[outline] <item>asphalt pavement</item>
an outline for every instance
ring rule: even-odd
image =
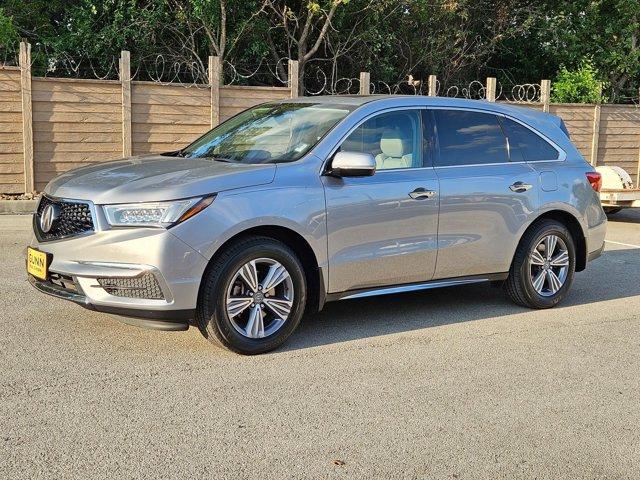
[[[452,479],[543,478],[640,478],[640,211],[624,211],[611,218],[604,255],[577,275],[569,298],[555,310],[533,311],[512,305],[500,289],[479,285],[332,303],[322,313],[306,319],[285,347],[273,353],[246,358],[213,347],[193,328],[185,332],[156,332],[125,325],[112,316],[96,313],[37,292],[27,283],[22,254],[29,237],[30,217],[0,216],[0,478],[263,478],[448,478]]]

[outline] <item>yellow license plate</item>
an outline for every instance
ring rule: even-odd
[[[32,248],[28,247],[27,252],[27,272],[32,275],[42,280],[46,280],[47,276],[48,262],[47,253],[39,251]]]

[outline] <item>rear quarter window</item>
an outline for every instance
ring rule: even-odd
[[[526,162],[557,160],[559,157],[559,151],[542,137],[530,129],[508,118],[503,117],[502,120],[504,131],[509,141],[510,155],[512,161],[528,161]]]

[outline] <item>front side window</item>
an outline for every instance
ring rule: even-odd
[[[503,118],[502,120],[505,133],[509,141],[510,152],[512,160],[527,161],[533,161],[556,160],[559,158],[559,151],[551,145],[544,139],[528,128],[508,118]]]
[[[350,107],[318,103],[279,103],[260,105],[241,113],[218,126],[176,154],[190,158],[211,158],[215,160],[242,163],[274,163],[295,161],[307,153],[329,130],[350,113]]]
[[[438,165],[443,166],[486,164],[509,162],[509,158],[506,138],[501,127],[497,116],[493,114],[460,110],[447,110],[433,109],[433,115],[435,122],[439,152]]]
[[[421,128],[420,115],[417,110],[405,110],[381,114],[366,121],[358,127],[345,139],[340,147],[340,151],[348,151],[371,154],[375,158],[377,170],[417,168],[422,166],[421,149]]]

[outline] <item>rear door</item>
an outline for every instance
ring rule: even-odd
[[[424,281],[430,280],[434,273],[437,251],[438,181],[429,159],[425,155],[421,109],[398,109],[373,115],[350,133],[339,146],[338,150],[370,153],[376,158],[377,170],[373,176],[352,178],[323,177],[326,198],[329,266],[329,293],[335,292]]]
[[[440,207],[438,237],[438,257],[434,279],[507,272],[524,226],[530,222],[538,209],[537,173],[521,159],[511,159],[508,141],[502,128],[499,116],[490,112],[467,109],[439,108],[429,108],[430,132],[435,148],[435,170],[440,182]]]

